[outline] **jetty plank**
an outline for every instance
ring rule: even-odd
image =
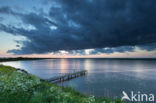
[[[80,70],[82,71],[73,72],[75,73],[70,73],[60,76],[54,77],[46,80],[53,83],[54,83],[66,81],[71,79],[85,75],[87,71],[85,70]]]

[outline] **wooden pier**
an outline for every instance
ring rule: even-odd
[[[47,80],[52,83],[64,82],[65,81],[75,78],[85,75],[87,71],[85,70],[81,70],[83,71],[78,71],[73,73],[69,73],[61,76],[55,77],[48,79]]]

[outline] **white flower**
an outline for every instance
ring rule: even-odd
[[[106,103],[104,100],[102,103]]]

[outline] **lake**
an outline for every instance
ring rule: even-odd
[[[139,91],[142,93],[152,93],[156,95],[156,61],[152,60],[117,60],[97,59],[48,59],[44,60],[38,60],[20,61],[2,62],[1,64],[12,66],[17,68],[21,68],[29,72],[30,73],[45,79],[72,72],[76,70],[86,70],[88,71],[87,75],[73,79],[72,80],[61,83],[58,84],[60,85],[69,86],[74,88],[79,91],[85,94],[90,95],[92,94],[99,97],[107,97],[105,96],[114,97],[118,97],[120,98],[122,94],[122,91],[129,93],[133,91],[137,93]]]

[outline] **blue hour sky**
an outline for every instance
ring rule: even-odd
[[[156,57],[156,4],[156,0],[25,0],[1,0],[0,3],[0,57],[26,56],[45,57],[150,57]]]

